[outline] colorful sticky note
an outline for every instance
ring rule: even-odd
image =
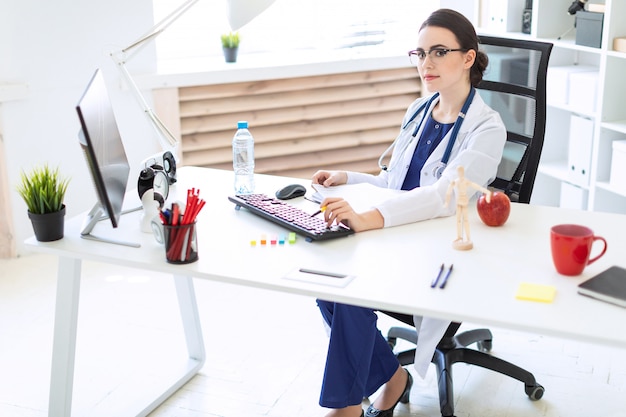
[[[551,303],[555,297],[556,291],[556,287],[548,285],[535,284],[524,282],[519,285],[516,295],[516,298],[521,300],[536,301],[540,302]]]
[[[290,232],[288,236],[288,242],[291,244],[295,243],[296,239],[296,235],[295,232]]]

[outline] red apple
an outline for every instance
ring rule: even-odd
[[[490,199],[490,202],[487,202],[487,195],[482,193],[477,202],[477,210],[480,218],[487,226],[501,226],[506,222],[509,216],[511,207],[509,198],[505,193],[499,192],[493,192]]]

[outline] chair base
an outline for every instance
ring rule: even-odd
[[[436,348],[432,361],[436,365],[441,415],[445,417],[454,417],[454,397],[452,371],[452,364],[460,362],[476,365],[511,377],[524,383],[525,394],[532,400],[539,400],[544,394],[545,388],[537,383],[533,374],[515,365],[489,354],[492,344],[492,333],[487,329],[477,329],[455,334],[461,323],[452,323],[448,328],[444,336]],[[388,341],[391,347],[395,347],[398,338],[414,343],[417,341],[417,332],[413,329],[398,327],[392,327],[388,334]],[[415,352],[415,348],[395,354],[403,367],[413,363]],[[466,348],[473,343],[477,343],[478,350]]]

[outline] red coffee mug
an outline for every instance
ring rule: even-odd
[[[586,266],[591,264],[604,255],[607,249],[607,242],[603,237],[595,236],[590,228],[581,225],[569,224],[562,224],[551,227],[551,249],[553,261],[557,272],[563,275],[573,276],[580,275]],[[597,256],[590,258],[592,248],[594,241],[603,241],[603,247],[601,251]]]

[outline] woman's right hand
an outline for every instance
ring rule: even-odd
[[[357,213],[346,200],[336,197],[325,198],[321,203],[320,207],[324,208],[324,218],[329,228],[334,224],[342,223],[349,227],[356,232],[384,228],[384,219],[380,212],[376,209],[372,209],[362,213]]]
[[[313,175],[312,180],[313,184],[318,184],[327,187],[344,184],[347,182],[347,173],[344,171],[331,171],[319,170]]]

